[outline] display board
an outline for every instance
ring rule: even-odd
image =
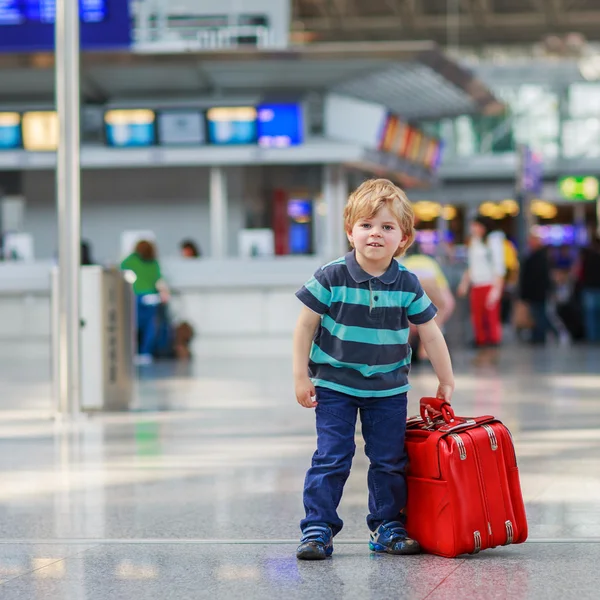
[[[0,113],[0,149],[13,149],[20,148],[21,144],[21,117],[19,113],[11,112]]]
[[[180,110],[173,110],[171,111],[161,111],[158,115],[158,139],[160,145],[200,145],[204,144],[206,140],[203,116],[200,111]]]
[[[216,107],[208,110],[206,116],[208,132],[208,139],[211,144],[220,145],[230,145],[251,144],[256,143],[257,133],[257,112],[255,107]]]
[[[146,108],[110,108],[104,112],[99,108],[98,122],[85,130],[89,136],[91,130],[96,141],[103,139],[107,146],[121,148],[157,146],[248,145],[259,144],[266,148],[285,148],[303,143],[304,139],[302,106],[298,104],[266,104],[255,106],[210,108],[205,112],[199,108],[169,108],[154,110]],[[21,148],[32,151],[53,151],[57,149],[59,128],[56,111],[44,110],[27,112],[0,112],[0,150],[12,150]]]
[[[381,134],[379,149],[384,152],[394,154],[405,160],[423,167],[432,172],[436,171],[441,161],[442,151],[442,143],[439,139],[427,136],[419,129],[410,125],[394,115],[388,115]]]
[[[298,145],[303,142],[303,123],[301,107],[297,104],[267,104],[258,106],[257,115],[257,125],[258,145],[265,147],[270,147],[283,148]]]
[[[107,111],[104,118],[105,124],[106,141],[109,146],[120,147],[144,147],[153,145],[156,141],[155,124],[156,117],[154,111],[147,109],[119,109]]]
[[[34,111],[24,113],[22,117],[22,135],[23,149],[31,151],[54,151],[58,148],[59,132],[59,123],[57,114],[53,111]]]
[[[54,27],[56,12],[56,0],[0,0],[0,51],[30,51],[51,50],[54,46]],[[79,0],[81,27],[81,45],[83,49],[104,48],[117,48],[129,46],[131,41],[131,22],[128,2],[121,0]]]

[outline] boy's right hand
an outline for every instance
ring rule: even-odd
[[[295,378],[295,391],[297,402],[302,406],[306,408],[313,408],[317,406],[316,397],[316,391],[314,386],[308,376]]]

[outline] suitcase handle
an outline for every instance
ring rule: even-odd
[[[455,419],[454,411],[449,403],[442,399],[431,397],[425,397],[420,399],[420,411],[422,419],[427,422],[431,422],[435,418],[441,414],[446,424],[454,423]]]

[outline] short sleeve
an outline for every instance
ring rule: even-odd
[[[296,293],[297,298],[306,306],[315,313],[322,315],[326,313],[330,307],[332,294],[330,284],[323,269],[319,269],[307,283],[300,289]]]
[[[132,259],[132,255],[128,255],[121,263],[120,268],[122,270],[131,270],[132,266],[131,267]]]
[[[414,293],[414,298],[407,308],[408,320],[415,325],[421,325],[430,321],[437,315],[437,307],[431,301],[423,289],[417,277],[412,272],[409,281],[412,289],[410,291]]]

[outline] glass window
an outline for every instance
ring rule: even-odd
[[[592,83],[582,83],[578,84],[572,84],[569,89],[568,113],[570,117],[575,118],[594,116],[600,116],[600,84]]]
[[[457,117],[455,124],[456,154],[460,157],[471,156],[477,153],[477,149],[476,138],[472,119],[467,116]]]
[[[507,99],[513,114],[513,132],[516,142],[529,145],[533,150],[541,152],[546,157],[553,158],[558,156],[559,118],[559,103],[557,94],[545,86],[525,84],[520,86],[510,93]]]
[[[566,158],[589,157],[596,157],[600,156],[600,118],[593,117],[567,120],[563,123],[563,156]]]

